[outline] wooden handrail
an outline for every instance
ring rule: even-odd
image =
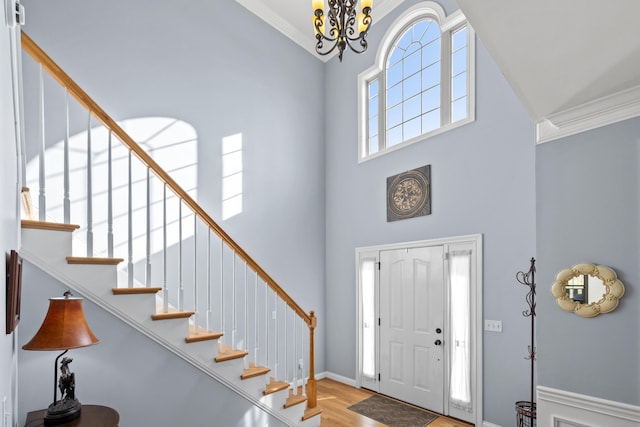
[[[34,60],[42,65],[59,84],[66,88],[68,92],[127,147],[179,198],[247,264],[296,314],[305,321],[309,328],[315,325],[315,320],[300,307],[257,263],[212,219],[202,207],[165,172],[135,141],[117,123],[34,42],[26,33],[22,32],[22,47]]]

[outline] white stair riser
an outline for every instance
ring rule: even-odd
[[[41,230],[35,229],[22,229],[21,242],[23,247],[28,247],[30,251],[48,260],[64,260],[66,256],[72,255],[72,233],[64,231]]]

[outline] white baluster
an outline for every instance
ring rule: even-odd
[[[107,224],[108,232],[107,230],[108,238],[108,257],[113,257],[114,246],[113,225],[113,173],[112,150],[112,133],[113,132],[109,131],[108,138],[108,189],[107,193],[108,201],[108,208],[107,206],[108,214]]]
[[[274,324],[274,362],[275,366],[274,373],[275,378],[278,378],[279,358],[279,343],[278,336],[279,338],[278,321],[279,318],[278,313],[278,295],[274,290],[274,311],[275,315]]]
[[[92,206],[92,150],[91,127],[91,112],[88,110],[87,139],[87,243],[87,257],[93,257],[93,229]]]
[[[304,320],[300,319],[301,325],[301,335],[300,344],[301,360],[303,360],[303,365],[301,369],[300,368],[301,374],[301,380],[302,394],[306,396],[306,377],[305,370],[308,364],[304,362],[306,357],[305,348],[305,341],[306,337],[305,333],[308,329],[306,324]]]
[[[258,332],[259,330],[258,323],[258,276],[257,271],[255,275],[254,288],[254,319],[255,323],[254,328],[254,336],[255,358],[256,366],[258,363],[259,347]]]
[[[224,242],[222,238],[220,238],[220,308],[221,324],[221,328],[220,332],[224,335],[226,333],[225,328],[225,318],[224,313],[225,312],[224,295]]]
[[[287,332],[287,320],[288,316],[287,311],[287,307],[285,303],[284,308],[284,336],[283,334],[284,342],[284,380],[287,381],[288,377],[288,341],[289,341]]]
[[[165,182],[163,189],[163,312],[166,313],[168,312],[169,299],[169,295],[167,277],[167,205],[167,185]]]
[[[270,330],[269,313],[268,293],[269,289],[267,284],[265,281],[265,340],[265,358],[266,362],[265,366],[270,368],[269,345],[269,328]]]
[[[145,281],[146,287],[151,287],[151,190],[150,183],[151,177],[150,168],[147,167],[146,186],[146,258]]]
[[[207,302],[206,323],[206,327],[207,331],[212,331],[212,304],[211,300],[212,296],[211,270],[211,229],[208,229],[207,242]]]
[[[197,328],[199,325],[199,296],[198,291],[197,268],[197,227],[198,221],[197,215],[194,214],[194,230],[193,237],[194,241],[193,264],[193,275],[194,297],[194,326]]]
[[[128,287],[131,288],[133,287],[134,270],[133,263],[133,221],[132,214],[133,216],[132,187],[132,153],[133,152],[129,151],[128,156],[128,268],[127,266],[128,274]]]
[[[69,94],[67,90],[65,90],[65,128],[64,145],[63,162],[64,172],[63,170],[64,178],[64,184],[63,216],[65,225],[70,223],[70,197],[69,160]]]
[[[231,344],[234,349],[236,348],[237,332],[237,319],[236,296],[236,270],[235,266],[236,262],[236,254],[234,251],[232,259],[232,337]]]
[[[248,271],[247,264],[245,261],[244,266],[244,351],[248,352],[249,348],[248,343],[248,297],[247,290],[248,292],[247,283],[247,275]],[[245,368],[247,368],[247,361],[245,357]]]
[[[179,200],[179,211],[178,209],[179,218],[178,222],[179,228],[179,287],[178,311],[184,311],[184,294],[183,271],[183,259],[182,246],[183,242],[182,235],[182,202],[183,201]]]
[[[297,345],[298,340],[297,333],[297,328],[298,318],[295,312],[293,312],[293,346],[292,344],[293,350],[293,383],[295,394],[299,394],[297,389],[298,385],[298,380]]]
[[[46,221],[46,198],[45,183],[46,183],[45,146],[46,142],[45,137],[45,131],[44,80],[43,68],[40,64],[39,73],[39,138],[40,136],[39,156],[39,221]]]

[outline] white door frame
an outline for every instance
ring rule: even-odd
[[[482,412],[483,406],[483,356],[483,315],[482,311],[483,281],[482,263],[483,258],[482,249],[482,234],[460,236],[434,239],[372,246],[356,248],[355,253],[356,289],[357,298],[356,335],[357,340],[356,359],[356,387],[362,387],[362,356],[363,352],[362,343],[362,286],[359,271],[361,257],[372,252],[429,246],[445,246],[445,253],[448,247],[462,244],[472,244],[476,269],[472,270],[471,303],[473,326],[471,330],[471,339],[474,344],[472,351],[473,358],[472,360],[474,376],[472,379],[473,387],[472,391],[475,426],[481,426],[483,422]],[[449,415],[448,395],[449,381],[448,369],[449,353],[445,352],[446,367],[445,372],[445,415]],[[448,265],[445,269],[446,280],[448,274]],[[448,308],[446,312],[448,317]]]

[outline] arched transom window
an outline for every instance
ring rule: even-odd
[[[359,76],[359,117],[360,123],[359,160],[364,160],[417,141],[474,120],[474,34],[460,11],[446,17],[441,7],[433,2],[425,2],[412,7],[390,27],[381,44],[376,65]]]

